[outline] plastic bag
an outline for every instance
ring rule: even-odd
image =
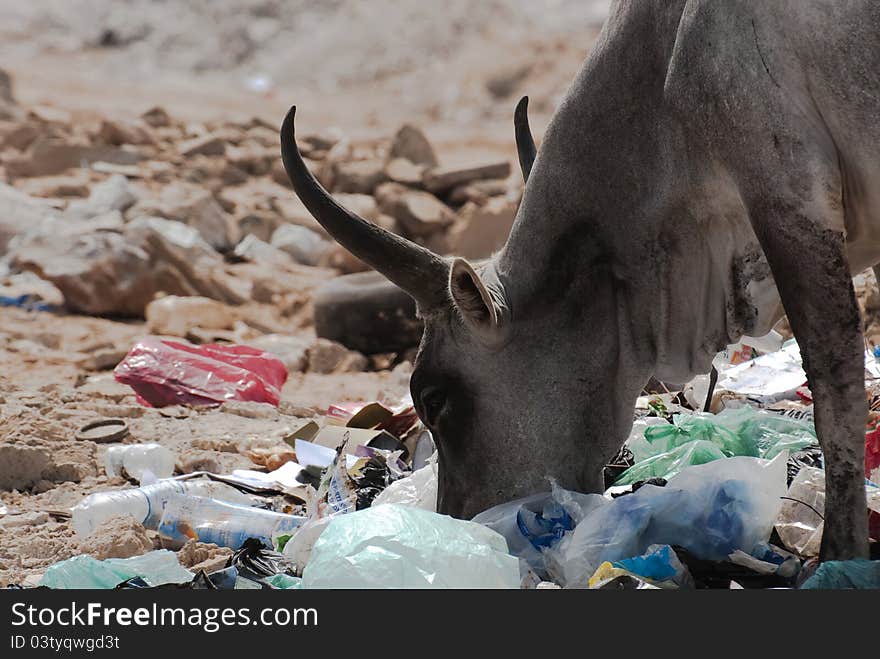
[[[288,373],[283,363],[273,355],[247,346],[211,344],[196,346],[151,337],[137,342],[114,371],[116,381],[133,387],[139,402],[147,406],[158,407],[181,404],[202,405],[215,405],[231,400],[271,403],[277,407],[280,399],[281,388],[286,381]]]
[[[150,586],[156,586],[168,583],[187,583],[193,579],[193,573],[180,565],[175,553],[167,550],[156,550],[139,556],[123,559],[97,560],[88,555],[80,555],[53,565],[47,569],[41,580],[39,585],[55,589],[111,589],[123,582],[135,577],[140,577]]]
[[[474,517],[472,521],[483,525],[501,534],[507,542],[508,551],[526,562],[531,569],[542,579],[546,579],[550,572],[546,562],[546,551],[552,548],[592,510],[609,502],[602,495],[571,492],[559,487],[554,482],[552,490],[502,504],[486,510]]]
[[[520,588],[519,559],[507,553],[505,538],[481,525],[408,506],[388,504],[335,517],[316,542],[303,575],[303,588]]]
[[[392,483],[373,500],[372,506],[377,506],[394,503],[413,506],[434,512],[437,504],[438,480],[437,455],[436,451],[426,466],[406,477]]]
[[[664,587],[693,587],[693,578],[669,545],[653,545],[648,548],[646,554],[613,562],[603,562],[589,580],[589,588],[599,588],[607,581],[623,575],[630,575],[652,584]]]
[[[824,521],[825,501],[825,472],[820,469],[805,466],[793,480],[782,503],[775,525],[780,538],[788,549],[803,557],[819,556]],[[866,494],[868,509],[874,514],[880,513],[880,488],[866,482]]]
[[[615,480],[615,485],[626,485],[653,477],[670,478],[687,466],[707,463],[724,457],[745,456],[772,459],[784,451],[794,452],[818,444],[813,423],[748,407],[737,409],[727,409],[716,415],[707,414],[675,415],[673,424],[662,423],[640,428],[641,432],[631,434],[627,446],[632,451],[636,464],[625,471]]]
[[[801,585],[800,589],[880,589],[880,561],[873,561],[862,559],[843,561],[826,561],[819,566],[814,574]]]
[[[586,587],[589,578],[604,561],[612,562],[642,554],[653,544],[666,544],[683,547],[699,558],[721,561],[739,548],[747,552],[769,537],[785,491],[786,460],[784,454],[771,462],[749,457],[736,457],[687,468],[670,480],[666,487],[644,486],[634,493],[617,498],[593,511],[549,553],[556,579],[568,587]]]

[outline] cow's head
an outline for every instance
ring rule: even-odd
[[[600,259],[593,264],[558,264],[561,275],[543,293],[523,295],[511,277],[492,260],[476,266],[461,258],[445,258],[362,219],[338,205],[308,171],[295,145],[293,107],[282,125],[282,157],[292,185],[307,208],[337,241],[416,299],[425,328],[410,388],[420,418],[432,431],[440,455],[439,511],[466,519],[495,504],[548,488],[548,475],[572,490],[601,491],[603,465],[613,456],[631,427],[633,399],[649,374],[634,373],[627,350],[621,350],[620,302]],[[536,155],[522,100],[516,111],[517,142],[523,174],[527,179]],[[586,287],[591,294],[574,302],[561,299],[560,286]]]

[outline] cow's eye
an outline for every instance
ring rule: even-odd
[[[420,401],[425,417],[424,421],[429,427],[434,426],[446,403],[446,395],[444,391],[437,387],[427,387],[420,393]]]

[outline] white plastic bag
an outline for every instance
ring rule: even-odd
[[[375,498],[371,505],[376,506],[390,504],[398,504],[412,506],[435,512],[437,505],[438,483],[437,453],[435,452],[428,460],[428,464],[406,477],[393,482]]]
[[[519,588],[521,580],[518,559],[508,554],[505,540],[502,536],[478,524],[408,506],[388,504],[334,517],[315,544],[303,575],[303,588]]]

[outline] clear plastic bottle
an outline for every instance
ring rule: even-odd
[[[148,443],[144,444],[126,444],[109,447],[104,457],[105,470],[108,476],[118,476],[127,475],[141,483],[145,481],[150,482],[154,480],[168,478],[173,474],[176,460],[176,456],[173,452],[157,443]]]
[[[77,534],[84,537],[89,535],[103,522],[115,516],[127,514],[143,524],[146,528],[155,530],[159,524],[163,510],[169,499],[175,496],[196,496],[207,497],[249,506],[253,501],[249,496],[226,484],[207,480],[191,480],[185,481],[166,479],[142,487],[95,493],[87,497],[72,508],[72,524]]]
[[[291,534],[306,521],[305,517],[295,516],[257,508],[243,506],[198,496],[175,496],[166,505],[158,530],[164,546],[174,548],[182,545],[189,539],[197,539],[202,542],[238,549],[250,537],[258,538],[267,546],[273,546],[273,538],[279,535]]]

